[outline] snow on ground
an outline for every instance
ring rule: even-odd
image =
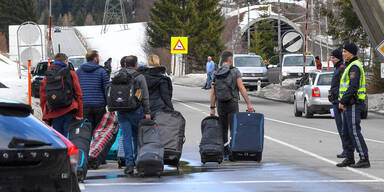
[[[199,87],[203,87],[204,84],[205,86],[207,75],[208,74],[187,74],[186,76],[182,77],[172,77],[172,80],[174,84],[186,86]]]
[[[16,63],[10,60],[5,59],[1,59],[4,56],[0,54],[0,76],[0,82],[8,88],[0,88],[0,98],[3,98],[20,102],[24,103],[28,103],[28,88],[27,71],[22,69],[21,75],[22,73],[21,79],[19,79],[17,69]],[[34,114],[37,118],[41,119],[41,110],[39,104],[39,99],[32,98],[32,106],[34,110]]]
[[[123,56],[134,55],[138,57],[138,61],[146,63],[147,59],[146,54],[143,49],[143,46],[146,41],[146,23],[129,23],[128,26],[128,30],[123,30],[119,24],[109,25],[108,30],[106,34],[101,34],[102,25],[90,26],[86,26],[74,27],[79,30],[83,37],[86,39],[89,49],[94,49],[98,51],[100,56],[100,65],[103,65],[106,60],[111,57],[113,70],[117,70],[120,66],[120,60]]]
[[[281,3],[285,3],[294,4],[298,5],[304,8],[306,8],[306,1],[304,0],[299,1],[297,0],[280,0]],[[261,3],[276,3],[279,1],[277,0],[266,0]]]

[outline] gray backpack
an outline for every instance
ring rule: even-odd
[[[234,87],[232,87],[233,77],[231,71],[233,68],[234,67],[227,68],[229,67],[223,67],[219,69],[215,75],[216,81],[215,79],[215,84],[214,86],[216,99],[220,102],[227,102],[233,99],[234,97],[233,91]]]

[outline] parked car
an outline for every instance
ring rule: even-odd
[[[242,76],[243,83],[245,87],[250,89],[251,90],[256,89],[258,85],[258,81],[262,82],[261,83],[261,86],[265,86],[269,84],[267,73],[267,69],[261,56],[252,53],[248,54],[234,54],[233,57],[233,66],[237,68],[241,72]],[[221,61],[220,59],[219,66],[221,66]]]
[[[31,90],[32,91],[31,93],[32,97],[39,98],[40,96],[40,87],[45,76],[45,72],[47,71],[48,67],[48,61],[46,60],[41,60],[32,71],[32,75]],[[69,63],[69,67],[73,70],[74,70],[74,67],[70,61]],[[55,61],[51,61],[52,64]]]
[[[76,146],[59,133],[42,122],[33,116],[31,106],[24,104],[0,98],[0,191],[38,191],[42,192],[63,191],[80,191],[76,175],[78,156],[78,150]]]
[[[68,59],[68,61],[72,63],[75,71],[76,70],[81,66],[79,65],[81,65],[87,62],[86,59],[86,57],[84,56],[70,56]]]
[[[269,80],[274,83],[278,83],[281,79],[283,80],[289,78],[294,78],[301,77],[304,73],[303,66],[304,62],[304,58],[303,54],[286,54],[282,56],[282,61],[280,64],[278,57],[279,56],[274,56],[269,60],[268,75]],[[306,55],[306,62],[305,73],[309,73],[317,71],[315,63],[315,59],[313,55]]]
[[[304,115],[304,117],[309,118],[316,114],[329,114],[332,107],[332,103],[328,99],[328,94],[330,89],[333,72],[317,72],[313,73],[308,73],[296,82],[299,88],[295,91],[294,98],[294,115],[297,117]],[[368,98],[367,98],[361,113],[361,118],[363,119],[367,118],[368,110]]]
[[[54,28],[54,32],[61,32],[61,27],[57,26]]]

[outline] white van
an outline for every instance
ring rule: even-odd
[[[304,72],[303,69],[304,59],[303,54],[287,54],[283,56],[282,65],[281,64],[282,70],[282,75],[283,79],[285,79],[291,77],[297,77],[302,76]],[[309,73],[317,71],[315,63],[315,57],[312,55],[306,55],[306,59],[305,72]]]
[[[261,82],[261,86],[265,86],[269,84],[267,70],[266,66],[264,65],[264,61],[262,57],[253,53],[248,53],[250,54],[234,54],[233,57],[233,66],[237,68],[241,73],[244,86],[252,90],[257,88],[258,84],[258,80],[259,81]],[[220,68],[221,64],[221,61],[220,59],[219,66]]]

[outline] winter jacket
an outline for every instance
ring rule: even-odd
[[[145,70],[141,70],[143,73],[145,77],[147,83],[149,94],[149,99],[150,107],[152,114],[150,114],[155,116],[156,112],[163,111],[172,111],[174,110],[172,102],[172,93],[173,89],[171,79],[165,75],[166,69],[165,67],[161,66],[156,66],[158,67],[149,68],[145,68]]]
[[[74,98],[72,99],[72,103],[69,107],[65,108],[62,108],[53,110],[49,109],[48,101],[46,99],[46,87],[47,81],[46,76],[43,80],[42,84],[40,88],[40,106],[42,110],[42,115],[43,115],[42,119],[45,121],[62,116],[70,112],[73,113],[73,117],[83,117],[83,113],[82,92],[79,82],[77,74],[74,71],[70,70],[71,76],[72,76],[74,93]],[[61,62],[56,62],[51,65],[50,65],[49,69],[51,68],[55,68],[66,67],[66,64],[65,64]]]
[[[359,88],[360,84],[360,68],[357,66],[355,65],[350,68],[349,72],[348,76],[349,75],[352,73],[354,73],[354,78],[350,77],[350,85],[345,93],[342,98],[340,102],[341,104],[346,105],[351,105],[355,103],[351,102],[353,99],[357,99],[357,92]],[[359,59],[357,57],[353,57],[349,62],[345,62],[345,68],[346,68],[354,61]]]
[[[76,72],[79,78],[79,81],[83,95],[83,99],[84,107],[101,107],[106,106],[106,88],[109,84],[109,77],[103,67],[91,61],[81,65],[81,66]]]
[[[145,78],[141,73],[140,75],[136,76],[135,79],[137,81],[142,92],[142,106],[144,114],[151,114],[151,112],[149,102],[149,96],[147,84]],[[133,75],[136,71],[135,69],[131,67],[127,67],[127,70],[129,74]]]
[[[339,91],[340,84],[340,80],[345,68],[343,62],[344,61],[340,61],[333,66],[335,66],[335,70],[333,75],[331,83],[330,94],[331,94],[333,99],[333,103],[336,104],[338,103]]]

